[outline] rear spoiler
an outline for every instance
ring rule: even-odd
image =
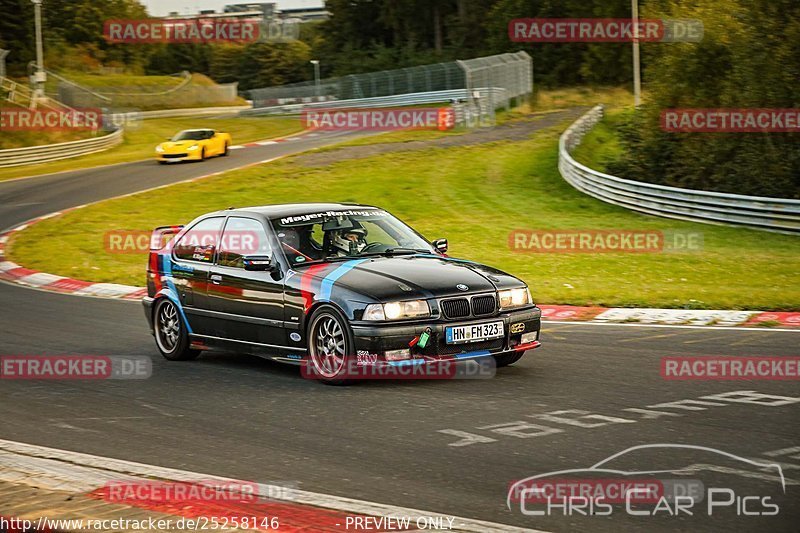
[[[185,227],[182,225],[174,225],[172,226],[163,226],[155,228],[151,233],[150,242],[150,252],[161,250],[171,241],[168,237],[178,234]]]

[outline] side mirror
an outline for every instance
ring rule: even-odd
[[[432,244],[436,250],[443,254],[447,252],[448,248],[448,243],[447,239],[438,239],[433,241],[432,240]]]
[[[278,264],[271,255],[253,255],[243,257],[244,270],[249,271],[266,271],[274,273],[280,270]]]

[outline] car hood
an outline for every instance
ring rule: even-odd
[[[383,257],[370,258],[357,263],[347,274],[336,281],[336,285],[345,287],[354,292],[382,301],[399,299],[434,298],[490,291],[504,288],[519,287],[523,285],[522,281],[515,277],[493,268],[473,262],[436,256],[415,256]]]
[[[186,149],[191,146],[199,144],[203,141],[177,141],[176,142],[170,141],[164,142],[160,145],[163,149],[167,150],[171,150]]]

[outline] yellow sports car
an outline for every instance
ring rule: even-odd
[[[230,134],[209,129],[183,130],[169,140],[158,145],[155,150],[157,160],[162,163],[190,160],[203,160],[209,157],[218,155],[227,156],[229,152],[229,148],[232,143]]]

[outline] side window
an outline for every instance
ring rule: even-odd
[[[218,264],[222,266],[244,268],[243,257],[250,255],[271,255],[271,248],[267,234],[261,222],[253,219],[238,217],[229,218],[224,230],[218,256]]]
[[[214,217],[200,221],[185,233],[175,245],[173,251],[175,256],[179,259],[197,261],[205,263],[211,263],[215,252],[219,235],[224,219],[223,217]]]

